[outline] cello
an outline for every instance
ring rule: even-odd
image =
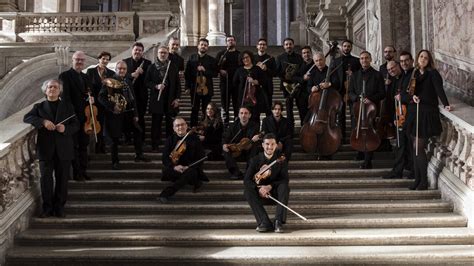
[[[367,103],[363,102],[366,97],[366,81],[364,78],[363,81],[362,92],[359,96],[359,101],[355,103],[354,102],[353,111],[354,114],[358,114],[357,119],[357,126],[352,129],[350,142],[353,149],[362,152],[368,152],[375,151],[379,146],[381,142],[380,138],[374,129],[373,124],[376,114],[376,107],[374,103],[367,99]]]
[[[333,88],[330,87],[316,92],[312,92],[309,99],[309,119],[303,126],[300,133],[300,141],[304,151],[312,153],[316,152],[320,155],[325,156],[331,155],[335,153],[341,144],[342,138],[342,133],[337,121],[337,115],[340,111],[342,107],[342,98],[338,92]],[[325,56],[331,55],[332,58],[336,52],[337,42],[334,42],[330,50]],[[331,71],[328,67],[324,83],[329,82],[331,75],[337,68]]]

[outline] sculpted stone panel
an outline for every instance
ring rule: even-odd
[[[378,1],[366,1],[366,20],[367,46],[367,50],[372,53],[372,64],[379,65],[383,63],[382,58],[382,52],[380,30],[380,7]]]

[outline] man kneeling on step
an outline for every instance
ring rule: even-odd
[[[276,137],[273,133],[267,133],[263,138],[262,144],[264,152],[257,155],[250,160],[250,164],[246,172],[244,180],[244,194],[255,216],[258,226],[256,229],[259,232],[263,232],[274,231],[278,233],[283,233],[283,228],[282,224],[286,222],[286,218],[287,210],[283,207],[277,204],[274,224],[273,225],[268,215],[263,206],[264,200],[270,195],[287,206],[290,188],[289,190],[288,164],[284,157],[276,153],[277,146]]]
[[[166,141],[163,153],[162,162],[163,162],[162,181],[173,181],[172,185],[165,188],[160,194],[159,199],[162,203],[167,203],[169,198],[175,194],[176,192],[187,184],[194,185],[193,192],[197,192],[202,185],[202,181],[208,181],[208,179],[204,176],[201,168],[205,157],[205,153],[201,143],[197,135],[192,131],[187,132],[188,127],[186,121],[181,117],[176,117],[173,123],[174,134],[169,137]]]

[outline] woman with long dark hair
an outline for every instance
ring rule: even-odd
[[[223,123],[221,118],[219,109],[215,103],[211,102],[206,106],[206,113],[204,118],[200,124],[201,128],[199,137],[203,145],[204,149],[207,149],[211,151],[208,155],[208,159],[212,161],[215,160],[222,160],[222,143],[223,127]]]

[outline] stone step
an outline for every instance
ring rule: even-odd
[[[381,177],[389,173],[391,169],[389,168],[381,168],[377,169],[353,169],[349,171],[346,169],[330,169],[308,170],[294,169],[288,170],[288,174],[292,179],[304,177],[320,178],[341,177],[351,177],[355,178],[364,177]],[[142,177],[151,178],[161,178],[162,174],[162,170],[159,168],[154,169],[143,169],[107,170],[88,170],[88,175],[92,178],[144,178]],[[203,172],[210,178],[217,178],[226,179],[230,174],[223,164],[223,167],[219,169],[207,169]]]
[[[258,246],[262,245],[273,246],[342,246],[399,245],[474,245],[474,230],[466,228],[426,228],[368,229],[312,229],[292,231],[291,227],[287,226],[286,234],[259,234],[252,230],[238,229],[229,230],[225,229],[212,230],[206,229],[190,230],[182,229],[170,230],[156,229],[127,229],[77,230],[61,229],[31,230],[21,233],[16,239],[16,243],[25,246],[36,246],[40,242],[42,246],[67,246],[72,247],[89,245],[91,242],[95,246],[133,247],[158,246],[194,247],[199,246]]]
[[[66,206],[67,214],[80,215],[101,215],[148,214],[157,215],[162,213],[173,214],[191,215],[200,214],[251,214],[251,210],[246,202],[225,201],[217,202],[207,202],[183,203],[177,202],[173,204],[161,204],[156,201],[141,202],[131,201],[120,201],[112,202],[90,201],[85,202],[77,201],[69,201]],[[291,200],[291,209],[303,214],[309,213],[328,214],[383,213],[395,213],[452,212],[452,204],[439,200],[429,200],[369,201],[346,202],[344,201],[314,201],[310,203],[302,201],[297,201]],[[276,205],[267,205],[266,208],[271,214],[275,212]]]
[[[142,229],[254,229],[256,226],[254,216],[250,214],[246,215],[237,214],[233,215],[194,215],[190,216],[161,214],[163,215],[94,215],[90,216],[80,215],[69,215],[65,218],[60,219],[54,218],[32,218],[31,223],[31,228],[68,229],[127,229],[131,228]],[[323,215],[316,213],[306,215],[307,221],[302,220],[289,213],[286,228],[293,230],[314,229],[343,228],[413,228],[446,227],[466,227],[467,223],[467,219],[460,215],[452,213],[393,213],[369,214]]]
[[[471,265],[474,258],[474,245],[428,245],[364,246],[268,246],[244,247],[246,246],[224,247],[217,246],[209,247],[171,247],[159,246],[137,247],[105,247],[88,244],[84,246],[69,247],[65,246],[18,247],[7,253],[8,266],[26,266],[30,265],[39,266],[63,265],[76,266],[91,265],[91,262],[98,262],[104,266],[129,265],[133,266],[152,265],[168,266],[183,265],[205,266],[210,265],[333,265],[341,264],[378,265],[408,264],[421,265]]]
[[[373,200],[409,200],[432,199],[440,199],[440,192],[437,190],[411,191],[406,188],[378,188],[376,189],[314,189],[310,190],[300,189],[292,189],[290,196],[290,202],[306,200],[308,202],[312,202],[320,200],[342,200],[346,201]],[[95,201],[99,200],[104,201],[149,201],[156,200],[161,191],[150,189],[118,189],[105,191],[101,189],[97,190],[71,190],[68,194],[68,199],[74,201]],[[204,191],[197,193],[193,193],[188,190],[184,190],[178,192],[175,196],[171,198],[171,202],[198,202],[211,200],[216,201],[245,201],[243,190],[237,191]]]
[[[333,178],[325,179],[303,178],[298,178],[290,181],[290,185],[292,189],[321,189],[328,188],[332,189],[353,188],[408,188],[413,182],[413,180],[403,179],[360,178],[355,179],[347,178]],[[69,189],[70,191],[82,189],[93,189],[110,190],[123,188],[136,189],[163,189],[172,183],[163,182],[158,179],[137,179],[133,178],[129,179],[102,179],[98,178],[93,180],[85,182],[69,182]],[[217,179],[219,180],[214,180],[204,185],[203,190],[210,191],[226,189],[227,190],[242,190],[242,181],[236,181]]]
[[[289,165],[289,169],[301,169],[299,170],[312,169],[316,170],[323,169],[358,169],[361,161],[347,160],[317,161],[307,161],[290,161]],[[128,169],[160,169],[163,163],[159,160],[155,160],[151,162],[136,162],[133,160],[124,160],[120,162],[120,168],[125,170]],[[110,158],[102,160],[94,160],[89,162],[88,169],[111,169],[111,162]],[[389,160],[376,160],[372,161],[374,168],[392,168],[393,162]],[[203,166],[205,170],[208,169],[214,169],[221,168],[225,165],[223,161],[206,161]],[[239,167],[243,169],[247,163],[244,162],[238,162]]]

